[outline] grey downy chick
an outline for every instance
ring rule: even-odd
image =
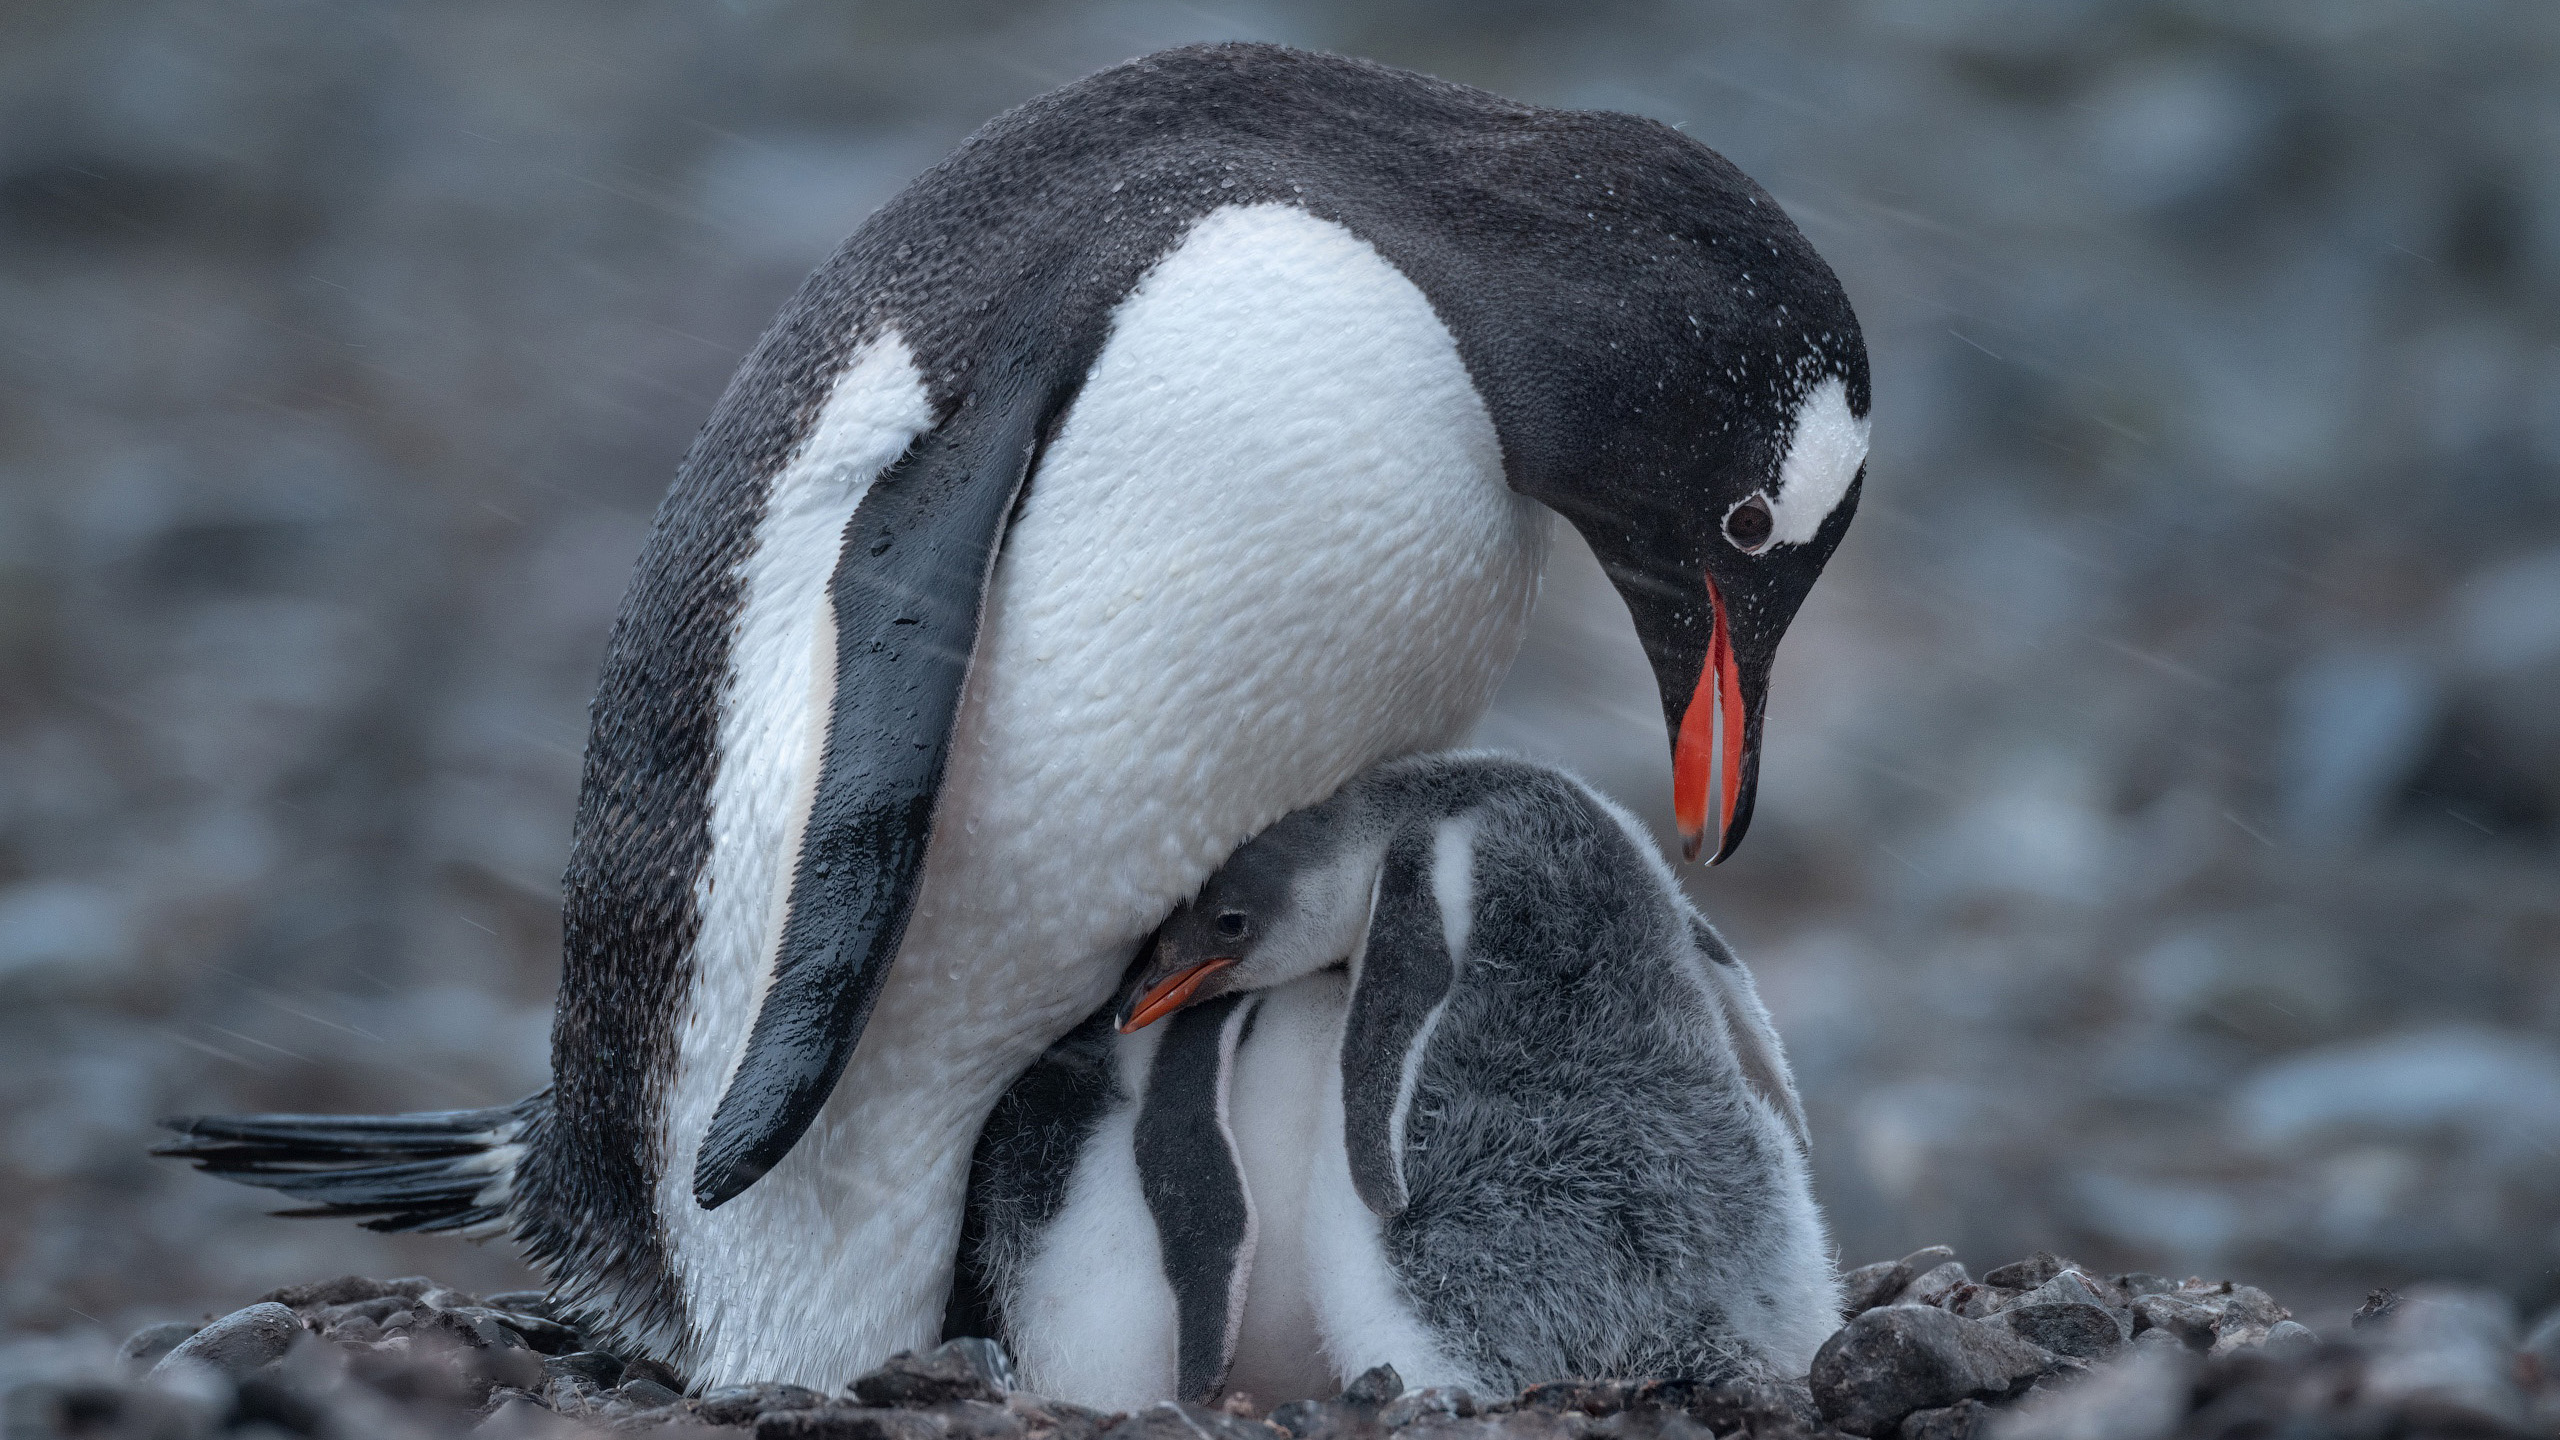
[[[1118,1013],[1123,1033],[1296,983],[1348,963],[1348,1000],[1325,1045],[1301,1222],[1304,1278],[1326,1358],[1341,1379],[1386,1360],[1413,1384],[1457,1384],[1495,1395],[1541,1379],[1640,1376],[1800,1378],[1836,1322],[1836,1280],[1808,1179],[1803,1117],[1780,1045],[1746,971],[1683,896],[1650,839],[1631,816],[1571,776],[1511,758],[1461,753],[1390,761],[1248,841],[1164,927]],[[1300,1259],[1263,1243],[1242,1286]],[[1248,1018],[1223,1024],[1234,1046],[1256,1044]]]

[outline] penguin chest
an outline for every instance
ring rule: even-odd
[[[1452,742],[1476,719],[1517,650],[1543,559],[1547,512],[1506,487],[1495,431],[1448,334],[1418,289],[1347,230],[1283,206],[1213,213],[1129,297],[1004,546],[953,748],[917,923],[921,939],[952,925],[1019,936],[1022,948],[968,963],[1050,969],[1135,940],[1245,838],[1385,757]],[[1025,1001],[1046,1005],[1057,1028],[1091,1010],[1117,978],[1116,962],[1073,975],[1008,977],[1013,1024]]]

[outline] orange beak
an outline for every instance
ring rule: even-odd
[[[1740,795],[1745,739],[1745,706],[1722,595],[1710,577],[1708,583],[1713,609],[1713,626],[1708,657],[1681,725],[1675,748],[1674,769],[1675,815],[1688,861],[1698,859],[1711,835],[1715,842],[1709,863],[1721,862],[1732,848],[1732,823]]]
[[[1181,971],[1159,983],[1141,996],[1130,1014],[1119,1026],[1120,1034],[1132,1033],[1181,1008],[1209,976],[1237,963],[1233,957],[1220,957],[1207,960]]]

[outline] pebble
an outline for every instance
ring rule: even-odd
[[[2001,1311],[1999,1317],[2013,1333],[2037,1346],[2057,1353],[2090,1360],[2105,1359],[2130,1341],[2129,1329],[2106,1309],[2094,1303],[2070,1300],[2028,1301]]]
[[[2000,1327],[1922,1305],[1895,1305],[1871,1310],[1851,1321],[1816,1353],[1810,1376],[1812,1396],[1822,1415],[1838,1428],[1862,1436],[1888,1435],[1913,1411],[1950,1406],[1964,1399],[2005,1395],[2021,1383],[2054,1368],[2056,1357]]]
[[[891,1357],[883,1366],[856,1379],[851,1388],[855,1398],[867,1406],[922,1407],[958,1400],[1001,1401],[1013,1378],[1010,1361],[999,1346],[985,1339],[968,1338],[951,1340],[926,1353],[902,1352]]]
[[[188,1363],[205,1365],[236,1380],[282,1358],[297,1337],[304,1333],[300,1318],[287,1306],[271,1301],[254,1304],[216,1320],[174,1347],[153,1368],[153,1374]]]
[[[1844,1276],[1843,1309],[1857,1312],[1823,1348],[1808,1384],[1702,1379],[1557,1380],[1505,1398],[1407,1387],[1391,1367],[1376,1367],[1332,1398],[1284,1403],[1263,1421],[1237,1396],[1218,1407],[1166,1404],[1110,1416],[1019,1391],[1001,1347],[970,1339],[895,1358],[836,1398],[786,1383],[729,1385],[686,1400],[684,1380],[659,1360],[600,1349],[533,1291],[473,1298],[418,1277],[384,1281],[351,1276],[290,1287],[208,1326],[145,1326],[119,1352],[125,1373],[153,1365],[147,1382],[68,1377],[22,1386],[6,1398],[9,1440],[148,1435],[163,1440],[280,1440],[296,1436],[558,1440],[603,1434],[770,1440],[1774,1440],[1853,1434],[1892,1440],[2169,1440],[2192,1422],[2195,1435],[2560,1435],[2560,1316],[2519,1338],[2513,1314],[2494,1294],[2434,1287],[2377,1296],[2352,1334],[2326,1343],[2253,1286],[2133,1273],[2101,1277],[2048,1253],[1992,1268],[1977,1281],[1941,1246]],[[233,1366],[168,1359],[193,1346]]]
[[[172,1321],[144,1327],[126,1339],[118,1351],[119,1366],[129,1375],[139,1375],[146,1372],[181,1343],[199,1331],[203,1326],[192,1322]]]

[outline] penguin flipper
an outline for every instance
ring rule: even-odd
[[[787,1155],[824,1105],[857,1045],[905,933],[924,859],[953,727],[1002,536],[1065,398],[1018,374],[1008,395],[974,397],[874,482],[853,513],[828,590],[836,629],[834,691],[821,763],[771,978],[746,1046],[700,1145],[693,1178],[697,1204],[712,1210],[747,1189]]]
[[[278,1114],[176,1117],[160,1122],[180,1137],[153,1149],[153,1155],[192,1160],[199,1170],[233,1182],[273,1189],[306,1205],[276,1213],[291,1217],[345,1216],[379,1232],[445,1232],[481,1239],[505,1231],[515,1165],[535,1127],[551,1110],[547,1089],[507,1107],[380,1116]]]
[[[1228,995],[1175,1015],[1152,1060],[1134,1132],[1135,1161],[1143,1196],[1157,1231],[1165,1274],[1177,1302],[1177,1394],[1183,1400],[1206,1404],[1218,1394],[1233,1363],[1255,1249],[1256,1221],[1233,1131],[1229,1101],[1235,1058],[1261,1001],[1259,995]]]
[[[1442,898],[1435,885],[1434,864],[1460,857],[1435,853],[1435,831],[1416,827],[1401,832],[1388,844],[1354,972],[1342,1047],[1345,1145],[1353,1185],[1367,1207],[1382,1218],[1402,1214],[1409,1198],[1402,1171],[1403,1140],[1422,1059],[1457,973]],[[1466,900],[1462,883],[1457,898]]]

